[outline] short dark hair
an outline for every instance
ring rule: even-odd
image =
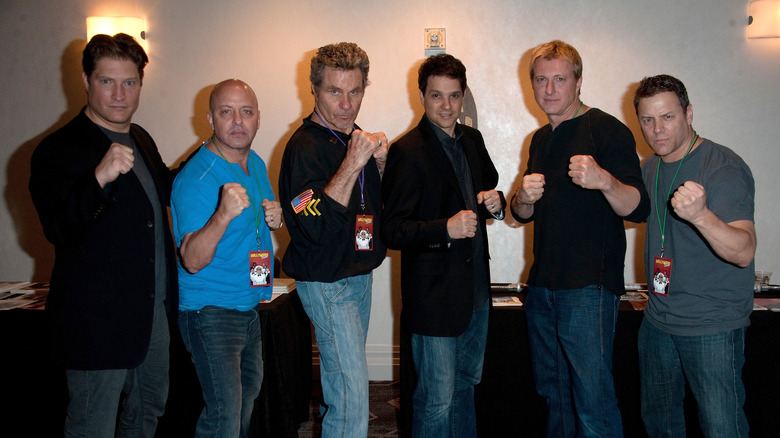
[[[684,111],[687,109],[690,103],[685,86],[680,80],[670,75],[664,74],[650,77],[646,77],[641,80],[638,88],[635,93],[634,102],[635,112],[638,112],[638,106],[640,99],[651,97],[664,92],[672,92],[676,94],[679,100],[680,104]]]
[[[463,63],[459,60],[451,55],[442,53],[428,57],[418,69],[418,87],[423,94],[426,92],[429,76],[444,76],[449,78],[458,80],[460,84],[462,92],[465,92],[467,86],[466,69]]]
[[[362,75],[362,85],[364,90],[368,84],[369,58],[365,51],[354,43],[344,42],[331,44],[319,48],[311,60],[310,80],[315,90],[318,90],[323,80],[323,73],[326,66],[337,69],[346,70],[359,69]]]
[[[136,65],[140,79],[143,80],[144,68],[148,62],[148,57],[143,48],[132,36],[122,33],[118,33],[113,36],[102,34],[94,35],[87,44],[83,52],[82,65],[84,73],[89,77],[94,70],[98,61],[106,57],[117,60],[128,60],[132,62]]]

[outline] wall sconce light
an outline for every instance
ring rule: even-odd
[[[780,37],[780,0],[758,0],[756,1],[751,1],[749,5],[748,38],[767,38]]]
[[[145,22],[143,18],[133,17],[86,17],[87,41],[97,34],[101,34],[114,35],[118,33],[124,33],[133,36],[148,54],[148,49],[145,37]]]

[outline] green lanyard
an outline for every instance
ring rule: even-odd
[[[215,140],[214,134],[210,139],[210,140],[217,150],[220,156],[227,162],[229,167],[237,177],[241,185],[246,191],[253,209],[255,215],[257,250],[261,251],[261,242],[259,229],[260,227],[260,212],[262,212],[262,207],[258,210],[258,204],[256,204],[248,188],[243,182],[243,180],[240,175],[235,169],[229,161],[225,158]],[[252,161],[249,155],[248,160],[252,166],[258,186],[261,199],[262,199],[262,189],[258,174]]]
[[[581,100],[577,109],[571,119],[576,118],[576,117],[578,114],[583,105],[583,103]]]
[[[659,156],[655,179],[655,194],[654,198],[657,216],[661,237],[661,247],[660,256],[664,257],[665,230],[667,213],[668,213],[668,202],[677,176],[684,160],[690,152],[694,143],[698,137],[698,135],[694,129],[694,136],[685,154],[678,165],[667,194],[664,212],[663,221],[661,221],[658,205],[658,188],[659,172],[661,160]]]

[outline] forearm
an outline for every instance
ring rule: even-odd
[[[204,268],[212,261],[219,243],[228,227],[230,220],[226,218],[217,210],[204,226],[204,227],[194,232],[185,235],[182,241],[180,249],[180,255],[182,264],[187,271],[193,274]]]
[[[521,202],[520,198],[516,194],[512,197],[510,205],[513,213],[516,217],[523,219],[528,219],[532,217],[534,212],[534,204],[530,204]]]
[[[332,199],[345,207],[348,206],[354,186],[360,174],[362,167],[357,168],[345,160],[340,166],[337,171],[327,184],[323,191]]]
[[[612,209],[617,215],[623,217],[627,216],[635,210],[639,204],[641,199],[640,193],[635,187],[621,183],[620,181],[610,175],[609,180],[605,187],[601,190]]]
[[[748,267],[754,258],[757,242],[753,221],[743,220],[726,223],[709,210],[705,214],[693,224],[716,254],[724,260],[740,267]]]

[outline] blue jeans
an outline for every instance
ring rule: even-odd
[[[179,326],[185,346],[190,353],[202,390],[205,405],[198,420],[195,437],[222,437],[226,438],[247,437],[255,400],[260,392],[263,376],[262,345],[259,318],[256,310],[242,311],[208,306],[199,310],[179,311]]]
[[[654,326],[651,322],[644,320],[640,328],[638,342],[640,363],[642,415],[649,437],[685,437],[686,433],[683,406],[686,380],[697,402],[699,419],[704,436],[713,438],[724,437],[748,437],[748,423],[743,410],[745,391],[742,379],[742,371],[745,360],[744,347],[745,328],[710,335],[694,336],[680,336],[668,334]]]
[[[131,369],[97,370],[65,370],[69,395],[64,435],[67,438],[79,437],[86,438],[114,438],[117,425],[117,415],[121,394],[126,394],[119,418],[117,437],[154,437],[158,419],[164,412],[169,386],[169,351],[170,337],[165,309],[162,303],[155,305],[155,311],[149,348],[145,360],[138,366]]]
[[[412,334],[411,342],[417,380],[413,396],[413,437],[419,438],[458,437],[477,437],[476,414],[474,400],[474,387],[481,379],[487,336],[489,304],[487,300],[480,308],[474,311],[468,327],[464,333],[456,337],[437,337]]]
[[[331,283],[296,281],[296,287],[304,309],[313,324],[319,353],[321,381],[325,411],[322,424],[322,438],[339,437],[356,437],[365,438],[367,434],[369,406],[368,394],[368,371],[365,348],[370,315],[371,301],[372,273],[344,279]]]
[[[619,298],[608,290],[595,286],[578,289],[553,291],[543,288],[530,286],[525,304],[533,376],[537,391],[546,401],[548,412],[546,436],[551,438],[568,437],[622,437],[623,433],[620,413],[615,392],[612,370],[615,327],[619,302]]]

